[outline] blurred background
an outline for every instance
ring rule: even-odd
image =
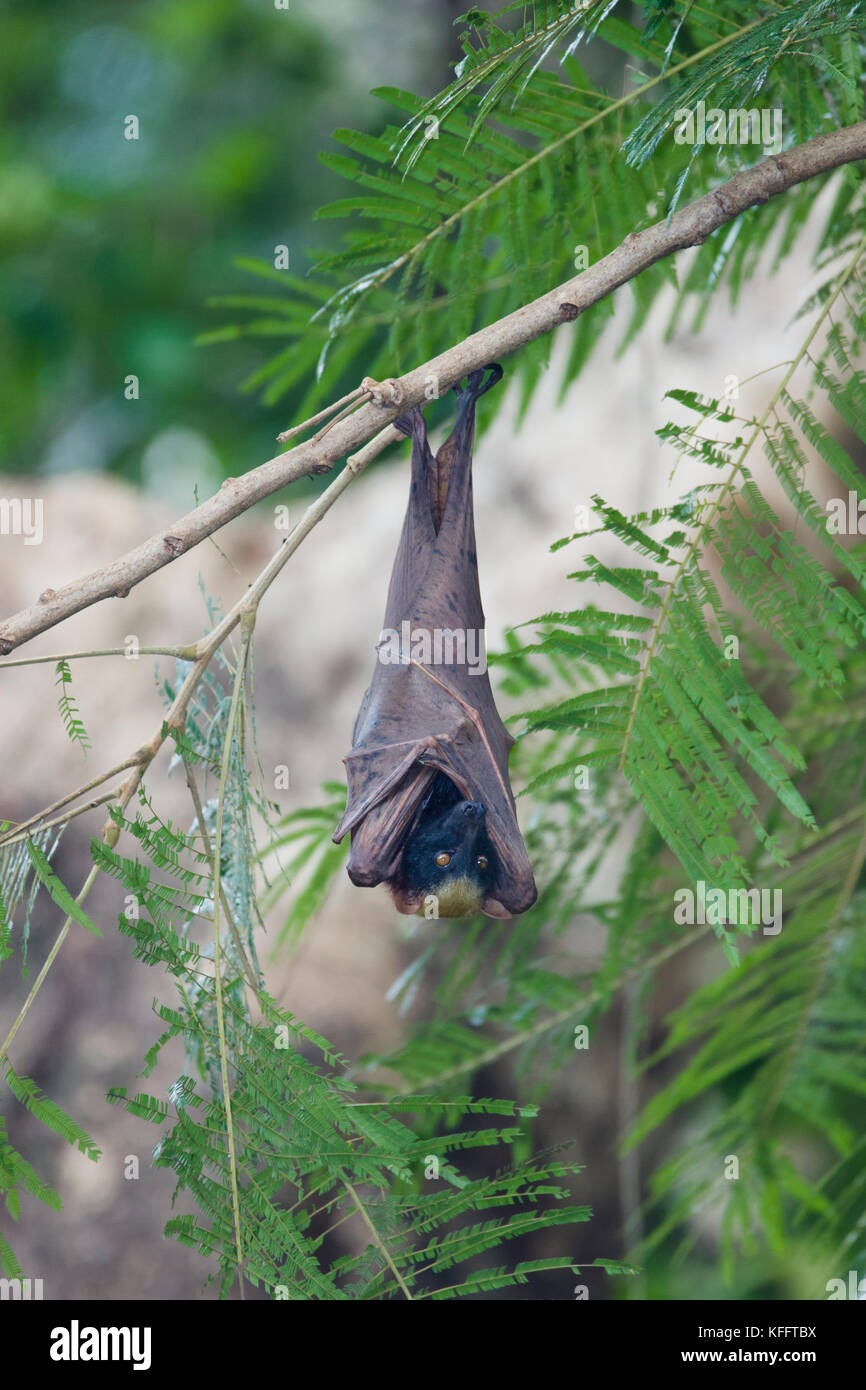
[[[271,257],[277,243],[290,247],[292,272],[304,275],[310,247],[338,231],[311,218],[316,206],[346,190],[315,158],[336,125],[376,130],[382,108],[367,92],[381,82],[431,93],[446,82],[457,51],[452,21],[462,7],[433,0],[357,0],[277,9],[270,0],[140,0],[130,5],[12,2],[5,7],[0,55],[0,350],[3,362],[0,456],[6,491],[45,497],[45,544],[34,548],[5,535],[0,544],[0,592],[5,613],[123,552],[276,450],[274,435],[292,421],[286,408],[265,408],[239,385],[269,352],[251,339],[200,347],[195,340],[222,321],[209,298],[251,290],[234,257]],[[148,1127],[104,1103],[109,1085],[136,1087],[141,1058],[154,1037],[153,994],[170,1001],[170,986],[132,959],[128,940],[116,934],[117,887],[100,882],[89,903],[105,937],[72,934],[14,1047],[14,1062],[93,1134],[106,1156],[95,1166],[18,1111],[9,1116],[13,1141],[65,1198],[61,1214],[31,1202],[14,1229],[4,1211],[0,1221],[26,1268],[45,1280],[46,1298],[201,1298],[205,1266],[197,1254],[163,1238],[173,1175],[150,1168]],[[731,316],[719,299],[694,338],[683,330],[659,353],[652,326],[624,356],[615,356],[616,322],[576,387],[558,404],[554,368],[517,431],[515,401],[481,441],[476,468],[477,531],[491,647],[507,626],[568,604],[570,559],[548,551],[601,480],[609,501],[631,511],[689,488],[652,433],[668,416],[661,395],[673,385],[718,394],[731,371],[744,378],[787,356],[785,333],[808,284],[805,243]],[[315,800],[321,780],[339,778],[357,706],[368,676],[408,482],[402,450],[384,457],[303,546],[262,609],[256,643],[256,693],[263,764],[290,766],[286,807]],[[19,820],[129,752],[157,728],[162,710],[153,660],[78,662],[73,689],[97,748],[85,761],[54,718],[53,666],[14,670],[4,677],[0,731],[0,817]],[[414,955],[424,925],[397,919],[386,897],[341,884],[290,962],[262,953],[276,998],[351,1057],[396,1045],[405,1024],[385,998],[389,986]],[[220,535],[118,601],[90,610],[27,646],[27,655],[122,644],[130,632],[144,645],[192,641],[207,623],[200,584],[227,609],[270,556],[275,542],[272,498]],[[557,1079],[536,1134],[537,1144],[567,1140],[587,1170],[578,1194],[597,1214],[578,1234],[577,1259],[621,1256],[623,1196],[635,1176],[620,1169],[615,1150],[628,1095],[617,1096],[616,1010],[593,1070]],[[57,930],[57,913],[43,905],[35,914],[27,982],[7,966],[0,987],[0,1024],[13,1018]],[[104,819],[99,811],[75,821],[60,847],[57,870],[75,890],[87,873],[89,839]],[[657,1285],[655,1297],[727,1297],[711,1261],[703,1274]],[[148,783],[167,814],[184,814],[185,790],[160,766]],[[592,968],[600,944],[579,920],[567,943],[583,969]],[[665,977],[673,1005],[682,986],[709,968],[697,952]],[[166,1057],[147,1087],[159,1095],[178,1073],[179,1054]],[[773,383],[762,377],[748,387],[743,412],[758,411]],[[511,1094],[505,1073],[480,1077],[478,1094]],[[767,1270],[767,1277],[796,1297],[796,1271]],[[294,520],[314,485],[286,494]],[[140,1155],[141,1179],[124,1181],[124,1158]],[[586,1272],[593,1298],[610,1292],[603,1275]],[[139,116],[139,140],[123,139],[124,118]],[[141,382],[137,401],[123,396],[130,373]]]
[[[432,91],[448,79],[458,7],[441,0],[338,0],[325,6],[294,0],[283,10],[269,0],[193,0],[183,5],[147,0],[125,5],[47,0],[37,7],[13,0],[4,6],[0,80],[0,250],[6,267],[0,292],[0,349],[4,363],[4,408],[0,422],[0,452],[6,469],[54,475],[84,469],[163,486],[178,453],[195,458],[200,487],[247,467],[256,455],[268,456],[281,421],[266,418],[255,400],[238,396],[238,384],[261,356],[247,343],[226,351],[196,349],[195,337],[222,320],[204,307],[212,295],[257,288],[232,262],[235,256],[272,258],[276,243],[289,246],[292,272],[305,274],[310,244],[338,234],[332,222],[312,223],[315,207],[338,195],[342,182],[316,159],[339,124],[375,130],[383,107],[368,91],[380,82]],[[143,382],[135,411],[124,407],[123,379],[132,372]],[[124,119],[138,116],[138,139],[125,139]]]

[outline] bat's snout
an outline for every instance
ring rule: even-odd
[[[479,821],[485,816],[485,808],[483,803],[468,801],[463,803],[461,808],[463,816],[470,820]]]

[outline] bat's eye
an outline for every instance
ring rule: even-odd
[[[438,866],[443,867],[447,866],[450,862],[451,858],[451,854],[447,852],[440,852],[435,857],[435,862]]]
[[[484,855],[479,855],[476,860],[476,864],[479,869],[484,870],[488,867],[488,858]]]

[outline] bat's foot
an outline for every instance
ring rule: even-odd
[[[472,403],[503,378],[503,368],[497,363],[491,363],[470,373],[465,387],[459,384],[455,385],[454,389],[461,402]],[[488,371],[491,375],[485,382],[485,375]]]

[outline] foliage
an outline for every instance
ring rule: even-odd
[[[60,694],[58,698],[58,708],[70,741],[78,743],[85,755],[92,744],[71,689],[72,675],[68,660],[62,659],[56,663],[56,684],[60,686]]]
[[[689,0],[661,7],[648,27],[604,0],[577,7],[562,1],[536,6],[521,27],[505,35],[495,17],[470,25],[456,82],[429,102],[390,86],[375,93],[404,121],[376,135],[340,128],[334,137],[347,153],[324,153],[326,167],[354,184],[352,195],[319,210],[319,218],[351,218],[341,249],[321,248],[307,280],[289,279],[259,260],[246,267],[285,290],[258,299],[222,297],[217,306],[264,313],[207,335],[205,341],[227,341],[247,334],[286,342],[244,384],[271,404],[309,382],[296,414],[304,419],[338,393],[338,382],[391,376],[427,359],[573,275],[578,246],[595,262],[628,235],[662,216],[676,204],[688,177],[689,196],[696,197],[761,154],[753,144],[683,145],[673,139],[677,112],[704,99],[709,106],[782,108],[785,145],[798,143],[826,129],[862,118],[862,8],[815,0],[766,7],[745,21],[741,5],[694,7]],[[811,183],[738,220],[698,250],[671,309],[671,332],[691,301],[697,324],[723,274],[734,299],[774,233],[779,261],[801,230],[817,193]],[[622,95],[612,95],[609,70],[597,81],[588,67],[592,34],[639,63],[640,79]],[[642,329],[661,289],[674,278],[669,260],[660,262],[629,284],[632,306],[622,345]],[[574,379],[605,328],[612,308],[608,299],[573,326],[562,390]],[[837,245],[842,226],[856,226],[861,180],[848,169],[823,234],[823,245]],[[526,403],[548,360],[549,338],[525,347],[516,362]],[[538,63],[558,44],[563,52],[556,74]],[[586,49],[587,63],[577,63],[578,42]]]
[[[336,181],[314,158],[333,125],[335,91],[361,122],[373,115],[356,57],[367,48],[371,27],[400,13],[396,0],[357,0],[335,23],[312,7],[195,0],[181,7],[157,0],[119,6],[100,0],[45,7],[12,0],[2,6],[0,56],[0,338],[8,397],[0,424],[0,455],[6,472],[111,471],[191,504],[196,481],[203,495],[274,451],[273,438],[284,422],[236,395],[237,376],[255,365],[255,346],[221,362],[195,348],[204,300],[232,276],[231,260],[240,253],[272,257],[275,244],[288,245],[293,273],[303,275],[308,265],[309,220],[318,204],[335,194]],[[410,77],[435,49],[436,35],[427,32],[423,58],[406,43],[392,46],[389,60]],[[124,122],[128,113],[139,115],[139,139],[125,139]],[[128,374],[139,377],[138,398],[123,395]]]
[[[207,1084],[203,1095],[192,1075],[183,1074],[170,1089],[170,1107],[156,1097],[115,1088],[108,1097],[145,1121],[170,1126],[155,1145],[155,1163],[175,1171],[178,1192],[190,1191],[201,1215],[172,1217],[165,1233],[218,1259],[221,1292],[228,1293],[242,1259],[245,1278],[279,1298],[445,1297],[525,1282],[530,1273],[574,1266],[568,1256],[479,1269],[477,1258],[518,1235],[587,1219],[587,1208],[569,1205],[568,1179],[578,1171],[572,1163],[518,1161],[492,1178],[469,1180],[451,1158],[476,1147],[512,1145],[524,1134],[522,1125],[415,1133],[397,1116],[411,1112],[456,1124],[467,1116],[490,1114],[526,1121],[536,1111],[507,1101],[458,1099],[443,1103],[425,1096],[371,1104],[357,1099],[357,1086],[344,1074],[348,1064],[325,1040],[278,1006],[264,987],[258,967],[246,971],[258,912],[248,870],[256,854],[248,809],[254,796],[230,721],[233,705],[211,685],[214,709],[203,708],[177,744],[180,759],[207,769],[212,749],[231,744],[230,814],[205,816],[208,841],[221,825],[219,851],[230,931],[219,946],[226,963],[220,999],[212,969],[215,951],[190,939],[193,920],[213,916],[214,900],[208,853],[195,846],[196,835],[161,821],[143,789],[135,822],[112,814],[146,857],[132,859],[96,841],[92,852],[102,868],[121,882],[134,902],[118,920],[140,961],[165,967],[176,980],[177,1001],[154,1006],[165,1028],[145,1059],[144,1076],[151,1072],[164,1045],[183,1037],[189,1064]],[[366,1239],[357,1255],[333,1259],[326,1236],[354,1212],[364,1221]],[[231,1112],[220,1097],[220,1054],[231,1079]],[[254,1019],[245,986],[252,981],[258,1019]],[[440,1179],[445,1191],[432,1190],[424,1178]],[[303,831],[288,831],[275,842],[284,844]],[[308,857],[303,849],[292,862],[295,870]],[[456,1282],[444,1273],[466,1265]],[[463,1224],[476,1213],[489,1213],[485,1220]]]
[[[93,842],[94,860],[128,895],[118,924],[138,960],[166,971],[176,996],[154,1006],[162,1029],[143,1061],[147,1077],[165,1048],[183,1039],[185,1063],[166,1100],[115,1086],[110,1099],[161,1130],[154,1158],[195,1201],[197,1215],[172,1216],[165,1231],[213,1259],[222,1295],[242,1271],[276,1298],[473,1297],[576,1265],[567,1253],[500,1264],[502,1243],[588,1219],[570,1195],[577,1165],[532,1149],[532,1122],[555,1077],[585,1061],[581,1029],[594,1036],[625,992],[634,1011],[622,1058],[643,1105],[626,1143],[655,1155],[635,1250],[653,1287],[688,1257],[700,1271],[719,1248],[726,1277],[808,1260],[807,1297],[822,1297],[826,1272],[866,1258],[863,1184],[864,808],[866,553],[859,539],[834,533],[818,499],[829,478],[858,514],[866,433],[863,171],[853,165],[838,174],[817,250],[818,289],[803,309],[804,335],[760,416],[741,416],[737,396],[709,400],[685,384],[670,389],[673,417],[659,433],[663,449],[700,466],[702,480],[674,504],[629,517],[596,494],[595,520],[553,546],[580,548],[574,605],[512,633],[495,662],[519,737],[513,754],[541,896],[521,921],[441,922],[389,993],[406,1015],[423,998],[427,1013],[395,1051],[349,1063],[271,997],[255,953],[256,931],[290,886],[281,940],[295,945],[313,921],[344,856],[330,844],[339,788],[277,824],[256,775],[248,645],[209,676],[183,730],[171,730],[193,808],[188,828],[165,820],[144,787],[134,815],[112,808],[118,843]],[[346,154],[325,161],[360,190],[322,215],[354,219],[340,249],[322,254],[308,280],[247,261],[283,295],[223,297],[219,304],[263,315],[210,336],[284,338],[285,344],[247,380],[271,404],[290,394],[302,416],[365,374],[393,376],[568,276],[576,243],[597,259],[627,234],[755,159],[754,148],[679,146],[670,135],[683,106],[781,106],[790,144],[862,116],[862,6],[806,0],[756,10],[654,0],[641,11],[592,2],[468,12],[456,80],[429,101],[388,88],[380,94],[407,119],[379,135],[339,131]],[[637,279],[624,342],[642,331],[662,286],[673,283],[671,330],[689,310],[695,329],[724,285],[735,303],[772,251],[777,264],[800,237],[817,190],[812,183],[737,221],[697,250],[681,283],[664,263]],[[38,882],[68,916],[75,900],[50,867],[44,826],[2,859],[1,949],[10,953],[16,908],[28,917]],[[673,904],[700,887],[723,894],[782,893],[781,925],[727,910],[690,925]],[[4,1060],[10,1093],[68,1142],[95,1156],[92,1140]],[[22,1189],[55,1206],[59,1200],[7,1141],[0,1133],[0,1176],[13,1217]],[[610,308],[602,304],[573,325],[564,385],[574,379],[604,330]],[[652,993],[672,958],[691,967],[692,992],[663,1020]],[[488,1100],[481,1072],[509,1060],[520,1100]],[[575,925],[587,922],[603,932],[602,959],[591,972],[575,948]],[[538,343],[520,355],[524,400],[530,399],[550,346]],[[630,58],[641,63],[640,81],[621,96],[609,76]],[[510,1150],[500,1169],[477,1171],[471,1161],[486,1147]],[[355,1244],[335,1256],[332,1231],[352,1220]],[[163,684],[170,705],[187,667]],[[597,1259],[611,1275],[628,1267]]]
[[[732,969],[685,1003],[653,1065],[703,1037],[704,1049],[647,1105],[635,1142],[685,1107],[704,1102],[701,1144],[686,1145],[653,1178],[645,1257],[668,1247],[678,1225],[688,1227],[682,1255],[695,1241],[693,1213],[706,1204],[724,1209],[724,1270],[733,1278],[735,1250],[755,1256],[760,1233],[774,1252],[804,1249],[838,1261],[863,1213],[855,1175],[862,1058],[854,999],[864,984],[856,937],[862,820],[859,723],[843,713],[863,699],[864,549],[834,534],[808,480],[819,459],[857,507],[864,491],[854,440],[865,441],[862,173],[844,173],[817,252],[821,285],[807,306],[809,328],[761,418],[743,419],[732,401],[707,400],[681,387],[668,397],[691,416],[659,431],[663,444],[704,466],[707,477],[677,504],[630,518],[595,496],[597,525],[554,546],[614,537],[626,550],[616,567],[589,553],[572,579],[604,586],[608,602],[540,616],[536,641],[512,640],[498,659],[504,690],[524,704],[515,762],[528,780],[530,853],[543,881],[539,902],[515,930],[497,923],[442,924],[391,991],[408,1010],[424,985],[433,990],[435,1013],[395,1054],[365,1059],[374,1077],[400,1075],[409,1089],[439,1094],[508,1056],[537,1096],[573,1050],[575,1025],[601,1018],[622,985],[643,980],[710,930],[718,936]],[[453,332],[456,278],[469,253],[457,202],[433,211],[419,196],[408,231],[398,225],[387,248],[373,236],[326,270],[363,269],[363,276],[333,298],[343,351],[366,302],[400,283],[386,356],[399,360],[400,319],[408,342],[417,304],[426,341],[412,340],[406,356],[430,356],[447,341],[436,337],[436,299],[425,299],[423,258],[435,255],[442,306],[453,338],[478,324],[469,317]],[[726,278],[735,303],[774,230],[783,229],[776,260],[791,247],[815,194],[811,189],[738,224],[699,251],[675,301],[674,324],[691,296],[697,300],[696,326]],[[729,891],[769,882],[784,895],[784,929],[778,939],[762,938],[756,921],[711,920],[704,930],[672,926],[672,902],[685,880]],[[791,141],[817,133],[826,102],[841,121],[863,115],[851,82],[793,99],[809,69],[771,65],[750,30],[751,52],[763,55],[762,103],[780,100],[801,122]],[[761,37],[809,33],[852,74],[862,56],[847,27],[856,13],[812,4],[769,15]],[[577,914],[594,916],[608,931],[605,959],[591,980],[543,965]],[[520,260],[502,206],[511,176],[502,168],[503,188],[478,192],[479,163],[463,160],[448,190],[461,175],[494,218],[482,228],[512,271]],[[721,70],[708,59],[690,97],[739,106],[755,94],[745,83],[755,65]],[[658,157],[653,137],[684,103],[680,83],[635,128],[624,149],[635,167]],[[642,815],[614,901],[600,900],[593,883],[612,845],[625,851],[622,826],[639,805]],[[381,193],[399,137],[392,131],[376,144],[351,136],[350,148],[378,162]],[[533,108],[531,81],[485,137],[498,150],[507,127]],[[667,205],[679,197],[683,176],[712,178],[706,159],[681,168],[667,151]],[[402,189],[443,160],[443,128],[410,165]],[[754,459],[763,451],[794,522],[756,481]],[[478,319],[488,320],[527,298],[508,275],[499,300],[487,302]],[[811,367],[820,406],[792,390],[794,374]],[[478,137],[467,118],[453,123],[449,155]],[[820,1177],[795,1146],[806,1132],[821,1151]],[[720,1155],[738,1153],[743,1182],[723,1182]],[[599,220],[610,242],[617,217],[605,204]],[[417,133],[437,103],[415,104]],[[528,226],[547,226],[539,206],[528,211]],[[586,773],[591,791],[574,796],[575,778]],[[468,82],[452,106],[473,107]],[[362,165],[344,171],[372,189]],[[846,787],[821,773],[829,759]],[[541,708],[530,697],[562,691]],[[644,276],[634,289],[650,307]],[[513,181],[530,175],[515,159]],[[630,175],[618,165],[617,191]],[[556,193],[576,185],[562,176]]]

